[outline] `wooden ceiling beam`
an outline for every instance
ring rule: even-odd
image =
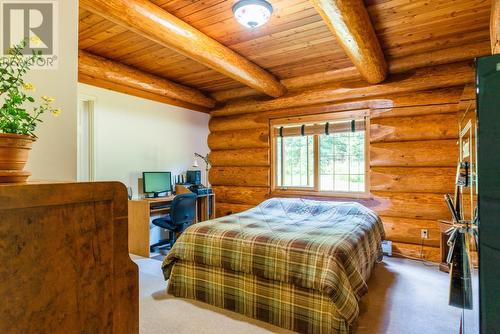
[[[490,23],[490,29],[491,51],[492,54],[500,54],[500,4],[498,0],[493,0],[492,5]]]
[[[170,99],[165,101],[171,101],[176,100],[199,106],[206,108],[211,108],[215,106],[215,101],[204,95],[198,90],[175,83],[168,80],[139,70],[132,67],[97,56],[80,49],[78,60],[79,65],[78,68],[79,75],[88,78],[94,78],[97,80],[104,80],[121,86],[125,86],[143,91]]]
[[[279,97],[286,93],[285,87],[272,75],[255,64],[166,11],[148,0],[80,0],[80,6],[85,9],[101,16],[138,34],[159,44],[174,50],[216,71],[272,97]]]
[[[392,76],[386,82],[374,85],[368,85],[362,82],[351,82],[337,83],[326,86],[320,86],[314,89],[288,94],[280,98],[268,101],[256,100],[248,100],[236,101],[211,112],[211,116],[223,116],[252,113],[281,109],[298,107],[323,103],[346,101],[369,97],[375,97],[441,88],[460,86],[474,81],[473,69],[470,62],[457,63],[423,68],[407,73]]]
[[[85,75],[86,74],[78,73],[78,82],[81,83],[108,90],[153,101],[158,102],[172,106],[184,108],[189,110],[201,112],[205,113],[209,113],[211,109],[204,107],[188,103],[183,101],[177,100],[164,96],[156,94],[146,91],[119,84],[105,80]]]
[[[388,68],[385,58],[368,13],[362,0],[310,0],[329,28],[336,37],[337,40],[360,73],[363,78],[368,82],[374,84],[384,81],[388,73]]]
[[[394,59],[389,64],[389,70],[390,74],[395,74],[402,73],[424,67],[464,61],[489,54],[490,42],[484,40],[482,41],[460,46],[423,53],[408,56]],[[289,78],[281,81],[290,92],[330,83],[357,80],[363,79],[355,67],[350,67],[342,69]],[[258,95],[258,92],[246,87],[236,89],[219,91],[211,94],[214,99],[221,102],[239,98],[254,96]]]

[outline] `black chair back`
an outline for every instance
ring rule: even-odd
[[[187,225],[192,224],[195,217],[196,206],[196,202],[197,196],[193,193],[187,193],[185,194],[181,194],[176,196],[172,202],[170,214],[171,218],[173,224],[178,225]]]

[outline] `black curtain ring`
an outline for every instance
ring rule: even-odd
[[[283,137],[283,127],[280,127],[279,130],[279,136],[282,137]]]
[[[302,125],[301,128],[301,135],[304,136],[305,134],[305,125]]]
[[[354,133],[356,131],[356,127],[355,120],[352,120],[351,123],[351,131]]]
[[[325,134],[328,136],[330,134],[329,129],[329,122],[326,122],[325,127]]]

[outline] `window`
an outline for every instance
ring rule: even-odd
[[[277,192],[295,194],[346,196],[361,196],[368,193],[368,168],[367,149],[368,137],[367,133],[368,123],[367,112],[360,111],[356,112],[341,113],[275,120],[271,121],[273,162],[272,166],[273,180],[273,191]]]

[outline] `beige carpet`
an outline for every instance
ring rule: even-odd
[[[361,300],[361,313],[356,334],[451,334],[458,333],[460,310],[447,306],[448,286],[448,275],[440,272],[434,267],[429,267],[419,262],[404,259],[386,258],[382,264],[377,265],[369,282],[369,293]],[[163,279],[160,267],[161,261],[134,257],[134,261],[138,264],[140,272],[140,334],[168,333],[189,334],[214,334],[229,333],[233,334],[284,333],[292,333],[285,330],[198,302],[174,298],[165,293],[166,284]]]

